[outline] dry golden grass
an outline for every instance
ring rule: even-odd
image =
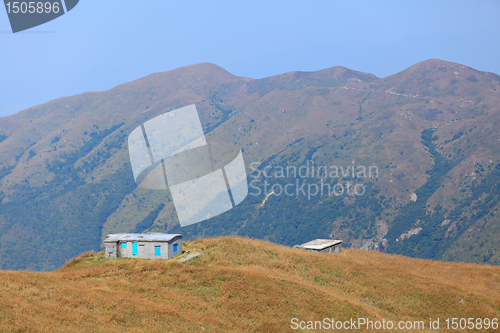
[[[423,320],[427,325],[429,318],[483,318],[500,318],[500,267],[494,266],[428,261],[359,250],[345,250],[340,254],[322,254],[292,249],[267,242],[240,238],[221,237],[188,243],[187,249],[202,252],[203,256],[183,264],[174,259],[163,261],[128,259],[105,260],[102,253],[85,253],[58,270],[48,273],[21,271],[5,271],[0,273],[0,332],[15,332],[284,332],[291,331],[291,317],[306,320],[321,320],[326,317],[342,320],[364,317],[397,321],[402,320]]]

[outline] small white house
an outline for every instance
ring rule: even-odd
[[[311,251],[324,252],[337,253],[341,252],[342,246],[342,241],[340,240],[322,239],[317,239],[301,245],[296,246],[297,248]]]
[[[105,258],[110,259],[120,257],[151,259],[168,259],[183,253],[182,252],[182,234],[163,234],[159,233],[153,234],[144,234],[125,233],[121,234],[111,234],[104,240],[105,254]]]

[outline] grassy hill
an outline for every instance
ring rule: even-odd
[[[355,249],[345,249],[339,254],[323,254],[299,250],[262,241],[235,237],[223,237],[188,242],[184,248],[203,253],[201,257],[182,264],[175,259],[155,261],[125,258],[105,260],[102,253],[85,253],[54,272],[0,271],[0,331],[25,332],[148,332],[291,332],[292,317],[307,322],[329,318],[343,321],[360,318],[368,318],[373,321],[423,321],[425,326],[422,332],[429,332],[429,318],[440,319],[441,331],[445,331],[445,318],[500,318],[500,270],[498,266],[430,261]]]
[[[498,133],[500,110],[500,77],[459,64],[434,59],[425,61],[385,78],[338,67],[312,72],[290,72],[263,79],[239,78],[215,65],[204,63],[150,75],[103,92],[93,92],[58,99],[0,119],[0,269],[54,270],[79,253],[90,250],[100,251],[103,237],[110,232],[146,231],[168,231],[184,233],[186,239],[224,235],[236,235],[262,239],[286,245],[293,245],[314,238],[340,238],[348,247],[378,250],[415,257],[500,264],[500,192],[500,137]],[[134,182],[126,144],[128,134],[141,123],[166,112],[189,104],[196,104],[208,142],[222,142],[242,148],[250,181],[256,180],[262,190],[264,179],[259,173],[267,166],[273,168],[314,164],[318,166],[377,166],[377,176],[352,179],[351,175],[326,179],[331,186],[351,179],[367,187],[364,196],[335,195],[287,196],[265,193],[250,195],[235,209],[197,225],[180,229],[170,193],[139,189]],[[275,179],[271,181],[282,186],[297,179]],[[321,183],[319,177],[303,180],[309,185]],[[252,170],[251,165],[260,165],[259,171]]]

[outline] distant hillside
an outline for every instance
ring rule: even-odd
[[[322,254],[284,247],[267,242],[240,238],[223,237],[189,242],[185,248],[203,253],[201,257],[183,264],[174,259],[155,261],[125,258],[105,260],[102,253],[87,253],[74,259],[59,270],[49,273],[0,271],[0,331],[73,332],[120,332],[124,331],[201,332],[292,332],[292,319],[297,318],[297,325],[302,321],[322,321],[327,318],[342,322],[367,318],[373,322],[391,321],[395,325],[420,325],[420,332],[439,331],[429,329],[429,319],[440,319],[440,331],[445,331],[447,318],[500,318],[500,268],[495,266],[432,261],[351,249],[344,250],[339,254]],[[366,327],[356,327],[362,332],[374,332]],[[402,331],[394,327],[393,331]]]
[[[146,231],[181,231],[189,240],[209,236],[238,235],[291,245],[317,238],[341,238],[346,246],[402,254],[414,257],[500,264],[500,220],[498,211],[500,198],[500,135],[498,131],[500,104],[500,76],[437,59],[419,63],[397,74],[384,78],[339,67],[313,72],[290,72],[259,80],[234,76],[216,65],[205,63],[147,76],[103,92],[93,92],[58,99],[0,119],[0,269],[51,270],[62,266],[66,260],[88,250],[100,251],[102,238],[109,232]],[[170,194],[140,189],[134,183],[127,150],[126,137],[138,124],[168,111],[195,103],[209,141],[231,143],[243,149],[250,182],[255,180],[251,193],[239,206],[217,217],[190,227],[180,228]],[[338,178],[307,177],[299,186],[320,186],[324,180],[332,187],[338,184],[345,186],[347,181],[364,185],[363,196],[325,194],[309,196],[297,190],[294,195],[267,195],[262,170],[276,170],[280,167],[313,166],[343,167]],[[344,170],[352,166],[376,167],[377,173],[360,177]],[[270,184],[283,187],[299,179],[273,177]]]

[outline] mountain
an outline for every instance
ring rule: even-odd
[[[224,235],[241,235],[291,246],[317,238],[339,238],[346,246],[396,253],[414,257],[500,264],[499,239],[500,138],[497,128],[500,105],[500,76],[441,60],[428,60],[385,78],[337,67],[314,72],[290,72],[259,80],[234,76],[216,65],[205,63],[147,76],[103,92],[93,92],[58,99],[0,119],[0,269],[51,270],[62,266],[66,260],[88,250],[100,250],[103,237],[110,232],[143,231],[181,232],[188,239]],[[222,215],[192,226],[181,228],[169,193],[137,188],[132,175],[126,143],[128,134],[141,123],[165,112],[196,103],[208,142],[226,142],[242,148],[249,176],[250,194],[240,205]],[[310,171],[313,166],[329,169],[329,174],[300,177],[292,173],[282,178],[277,172],[282,168],[302,167]],[[311,194],[325,183],[345,192]],[[274,187],[276,191],[293,184],[291,195],[269,195]],[[362,195],[348,193],[348,181],[356,187]]]
[[[339,254],[324,254],[294,249],[259,240],[229,237],[202,239],[185,244],[184,249],[203,253],[200,257],[182,264],[174,258],[167,260],[148,260],[124,258],[104,259],[104,253],[85,253],[54,272],[0,272],[0,327],[0,331],[81,332],[97,331],[118,332],[122,331],[231,332],[284,332],[319,321],[325,331],[338,321],[348,322],[347,331],[353,321],[360,332],[374,332],[373,328],[359,323],[358,318],[370,320],[374,326],[394,327],[389,331],[399,331],[398,324],[422,331],[450,331],[453,324],[452,318],[474,318],[474,324],[480,318],[483,330],[495,331],[498,325],[500,294],[500,270],[499,266],[431,261],[346,248]]]

